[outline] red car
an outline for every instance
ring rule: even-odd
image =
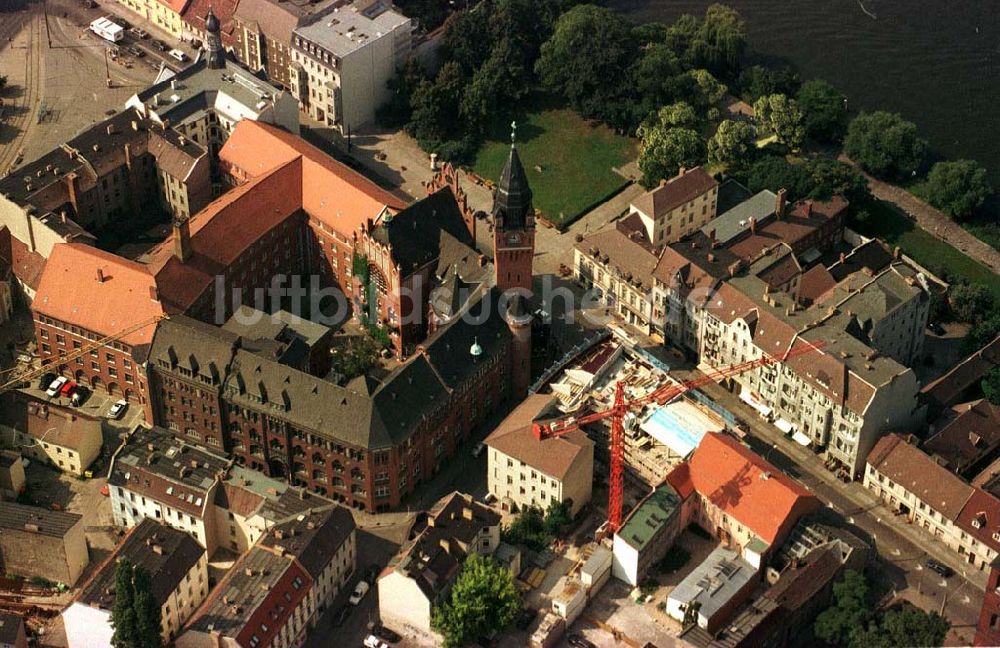
[[[67,397],[71,396],[78,384],[71,380],[65,383],[62,387],[58,395],[62,397]]]

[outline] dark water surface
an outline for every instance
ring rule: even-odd
[[[799,70],[803,78],[824,77],[848,95],[852,110],[883,109],[899,112],[918,125],[921,132],[941,154],[952,158],[965,157],[975,159],[989,170],[994,187],[1000,188],[1000,0],[862,0],[864,9],[857,0],[721,0],[739,11],[747,23],[750,49],[768,59],[789,62]],[[711,0],[608,0],[609,5],[637,22],[654,21],[671,22],[683,13],[703,14]]]

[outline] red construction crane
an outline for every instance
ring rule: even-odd
[[[570,417],[565,419],[534,422],[533,433],[538,440],[560,436],[611,417],[609,494],[608,507],[608,532],[613,533],[619,530],[622,520],[622,502],[624,486],[624,418],[629,410],[638,409],[653,402],[664,404],[687,391],[709,383],[714,383],[752,369],[784,361],[790,358],[817,350],[823,346],[823,342],[813,342],[791,350],[779,358],[765,357],[732,365],[719,369],[712,369],[703,376],[683,383],[666,385],[638,398],[626,400],[623,381],[617,381],[613,404],[610,408],[578,417]]]

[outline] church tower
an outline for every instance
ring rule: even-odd
[[[204,44],[204,49],[207,67],[213,69],[224,69],[226,66],[225,62],[226,54],[222,43],[221,34],[221,24],[210,7],[205,19],[206,38]]]
[[[535,226],[531,191],[515,145],[516,122],[512,126],[512,142],[509,156],[501,174],[494,198],[492,213],[494,221],[494,261],[497,286],[503,291],[520,287],[532,293],[532,278]]]

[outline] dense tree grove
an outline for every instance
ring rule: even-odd
[[[928,201],[933,205],[955,219],[965,219],[978,209],[993,192],[989,184],[986,170],[972,160],[961,160],[936,162],[927,176],[926,189]]]
[[[675,176],[681,167],[689,168],[701,164],[706,158],[706,143],[697,131],[687,128],[670,126],[662,124],[642,126],[639,133],[641,141],[638,163],[639,168],[642,173],[642,184],[648,188],[653,187],[662,180]]]
[[[485,639],[509,626],[521,608],[521,599],[514,582],[514,578],[510,570],[494,561],[491,557],[472,553],[466,560],[449,596],[444,603],[435,606],[432,611],[432,627],[444,637],[444,644],[447,648],[465,645]]]
[[[842,139],[847,126],[847,101],[845,96],[824,80],[814,79],[803,84],[795,96],[803,117],[803,125],[808,136],[821,142],[836,143]]]
[[[839,161],[825,158],[810,159],[802,163],[791,163],[782,156],[767,155],[752,163],[746,173],[742,175],[750,191],[756,192],[766,189],[775,192],[783,188],[787,190],[789,200],[811,199],[816,200],[827,200],[838,194],[842,194],[856,207],[863,207],[871,197],[867,182],[863,175],[853,167]]]
[[[866,171],[881,178],[902,178],[914,174],[923,162],[928,144],[918,136],[916,126],[911,122],[905,120],[898,114],[881,111],[862,113],[850,123],[844,145],[845,152]]]
[[[797,73],[790,66],[776,69],[759,65],[754,65],[743,70],[740,74],[736,85],[739,90],[739,96],[751,105],[760,98],[774,94],[783,94],[791,97],[799,90],[801,83]]]
[[[983,378],[981,382],[981,386],[984,396],[994,405],[1000,406],[1000,366],[991,369]]]
[[[805,129],[803,125],[803,117],[796,101],[783,94],[772,94],[758,99],[754,104],[755,119],[762,130],[772,133],[777,137],[778,141],[794,149],[798,148],[803,142],[805,134]]]
[[[989,318],[995,306],[992,292],[986,286],[979,284],[955,284],[948,290],[948,297],[951,314],[959,321],[974,324],[978,324]]]
[[[143,567],[135,565],[127,559],[123,559],[116,564],[115,585],[115,602],[112,609],[111,622],[113,628],[112,645],[116,648],[158,648],[162,646],[161,629],[161,609],[152,597],[151,590],[150,576]]]
[[[871,603],[868,585],[864,577],[856,571],[849,570],[833,586],[833,605],[819,614],[814,623],[815,636],[830,645],[845,648],[857,648],[907,646],[940,646],[950,626],[948,621],[936,613],[926,613],[907,602],[888,610],[875,610]]]
[[[732,173],[746,167],[753,160],[756,153],[756,129],[751,123],[740,121],[724,120],[719,125],[714,136],[708,140],[708,160],[713,163],[721,163],[727,165],[728,172]]]

